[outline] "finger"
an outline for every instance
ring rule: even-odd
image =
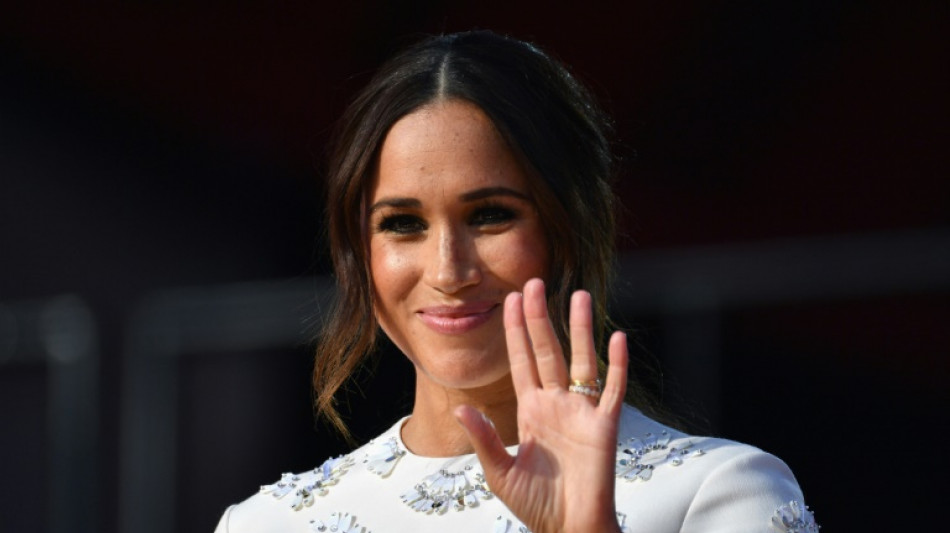
[[[461,405],[454,410],[454,415],[460,424],[465,430],[479,460],[490,486],[497,491],[499,482],[513,465],[515,460],[513,456],[509,455],[490,420],[475,408],[467,405]]]
[[[613,333],[609,341],[608,350],[609,364],[606,379],[598,408],[604,412],[616,418],[621,410],[626,390],[629,355],[628,354],[627,338],[624,333],[619,331]]]
[[[504,315],[505,334],[512,379],[516,394],[520,394],[526,391],[539,388],[540,384],[527,330],[523,310],[523,295],[515,292],[509,294],[505,300]]]
[[[570,312],[571,354],[570,377],[572,380],[591,381],[598,379],[598,373],[596,359],[596,351],[594,345],[592,322],[591,297],[586,291],[577,291],[572,295]]]
[[[549,318],[544,291],[544,283],[539,279],[532,279],[527,282],[524,288],[524,316],[533,349],[534,356],[541,385],[546,389],[558,388],[563,389],[567,382],[567,372],[559,341]]]

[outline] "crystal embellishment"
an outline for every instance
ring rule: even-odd
[[[468,465],[461,471],[453,472],[443,469],[438,472],[428,476],[410,490],[401,495],[402,501],[417,512],[444,514],[452,506],[457,511],[478,506],[480,500],[490,499],[492,495],[481,472],[472,472],[472,466]]]
[[[818,533],[820,526],[816,524],[813,513],[803,504],[797,501],[793,500],[779,507],[775,512],[772,518],[772,524],[780,531],[790,533]]]
[[[337,513],[331,513],[330,518],[325,522],[321,520],[310,520],[310,530],[316,532],[323,533],[327,532],[332,533],[372,533],[357,523],[355,517],[347,513]]]
[[[283,473],[280,480],[275,483],[268,485],[262,485],[260,488],[260,492],[264,494],[271,493],[273,497],[279,499],[284,497],[289,492],[295,488],[300,480],[300,477],[290,473]]]
[[[392,437],[380,443],[371,442],[373,445],[363,462],[367,465],[367,469],[377,475],[384,478],[389,476],[402,456],[406,455],[406,451],[400,448],[395,437]]]
[[[625,522],[627,517],[626,514],[618,511],[616,515],[618,521],[618,525],[620,526],[621,533],[631,533],[631,530],[627,526]]]
[[[693,449],[692,443],[687,441],[683,447],[670,446],[672,438],[668,431],[663,431],[658,436],[648,432],[643,438],[630,437],[626,442],[618,442],[615,472],[616,477],[632,482],[638,480],[646,481],[650,480],[656,467],[665,464],[680,466],[686,458],[700,456],[706,453],[701,449]]]
[[[327,460],[319,467],[308,473],[299,475],[288,473],[284,473],[279,481],[273,484],[261,486],[260,490],[262,494],[270,494],[276,499],[283,499],[288,493],[294,492],[294,498],[291,502],[290,506],[293,510],[298,511],[313,504],[315,495],[324,496],[328,493],[329,487],[338,483],[339,479],[354,463],[353,459],[349,456],[340,456]]]

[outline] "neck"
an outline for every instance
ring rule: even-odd
[[[490,385],[469,389],[453,389],[434,383],[423,376],[417,375],[415,401],[412,415],[402,429],[402,439],[411,452],[421,456],[436,457],[446,457],[465,454],[474,452],[466,433],[453,414],[455,408],[460,405],[470,405],[486,415],[493,423],[503,443],[507,446],[518,444],[517,421],[517,402],[510,375]]]

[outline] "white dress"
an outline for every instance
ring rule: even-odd
[[[416,456],[407,450],[399,434],[406,417],[379,436],[350,454],[328,460],[316,469],[298,474],[284,474],[278,482],[261,487],[260,492],[225,511],[215,533],[288,533],[292,532],[391,533],[446,532],[457,533],[522,533],[528,531],[488,488],[475,455],[435,458]],[[674,533],[745,532],[818,532],[811,512],[804,506],[802,493],[791,471],[781,460],[754,447],[722,439],[686,435],[650,419],[632,407],[623,408],[618,441],[615,496],[618,519],[624,532]],[[515,454],[517,445],[508,449]]]

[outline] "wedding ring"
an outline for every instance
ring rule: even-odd
[[[600,379],[587,381],[581,380],[576,380],[572,379],[567,391],[588,396],[594,398],[599,398],[602,391],[601,383]]]

